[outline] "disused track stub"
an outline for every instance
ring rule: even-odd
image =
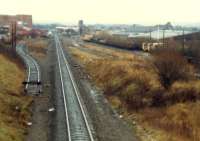
[[[34,59],[33,57],[29,55],[27,49],[26,51],[25,45],[22,44],[18,45],[16,49],[18,54],[19,54],[25,63],[26,64],[27,74],[27,80],[22,83],[25,85],[25,89],[24,89],[26,93],[34,95],[40,94],[42,91],[41,81],[40,68],[38,64]]]

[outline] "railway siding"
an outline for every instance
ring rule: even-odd
[[[41,75],[40,68],[38,64],[34,58],[30,55],[29,56],[27,49],[26,51],[26,46],[22,44],[17,45],[17,49],[16,47],[17,52],[23,60],[25,62],[27,71],[27,77],[26,81],[23,82],[23,83],[25,86],[25,91],[26,93],[36,95],[41,93],[42,92],[41,83]]]

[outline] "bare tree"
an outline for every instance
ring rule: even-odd
[[[153,63],[156,71],[159,77],[159,79],[163,87],[167,89],[176,81],[181,80],[188,80],[188,79],[191,75],[192,70],[193,70],[191,66],[188,64],[187,60],[176,51],[172,49],[164,49],[156,52],[154,52],[154,61]]]

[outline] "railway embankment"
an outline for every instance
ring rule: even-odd
[[[103,91],[104,95],[116,111],[121,115],[120,117],[129,123],[133,128],[133,133],[138,135],[140,139],[145,141],[152,140],[160,141],[177,140],[185,141],[198,140],[200,136],[198,133],[200,125],[198,123],[199,111],[200,81],[192,76],[195,71],[191,65],[181,55],[174,52],[170,52],[166,51],[154,54],[151,60],[133,53],[123,52],[109,48],[102,48],[90,45],[90,46],[69,47],[70,52],[74,57],[80,66],[80,69],[88,74],[91,82]]]
[[[24,95],[22,82],[24,81],[25,77],[25,71],[20,57],[18,57],[16,53],[9,48],[1,44],[0,49],[0,124],[0,140],[5,141],[10,141],[14,140],[19,141],[24,140],[25,137],[27,133],[28,124],[30,120],[31,117],[30,106],[32,102],[32,98],[28,96]]]

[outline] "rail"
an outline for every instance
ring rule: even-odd
[[[25,86],[25,91],[28,93],[32,94],[36,94],[41,93],[41,85],[40,87],[41,83],[40,68],[38,64],[33,58],[31,55],[30,56],[26,50],[25,52],[25,45],[21,44],[18,44],[16,50],[17,52],[21,57],[24,61],[26,65],[28,75],[27,76],[27,80],[24,82],[23,83]]]
[[[64,102],[65,111],[68,136],[68,140],[71,141],[94,141],[93,135],[87,119],[87,117],[80,99],[80,94],[76,84],[73,76],[68,62],[66,58],[60,41],[58,35],[55,34],[54,39],[55,37],[56,46],[56,50],[58,62],[60,76],[62,91]]]

